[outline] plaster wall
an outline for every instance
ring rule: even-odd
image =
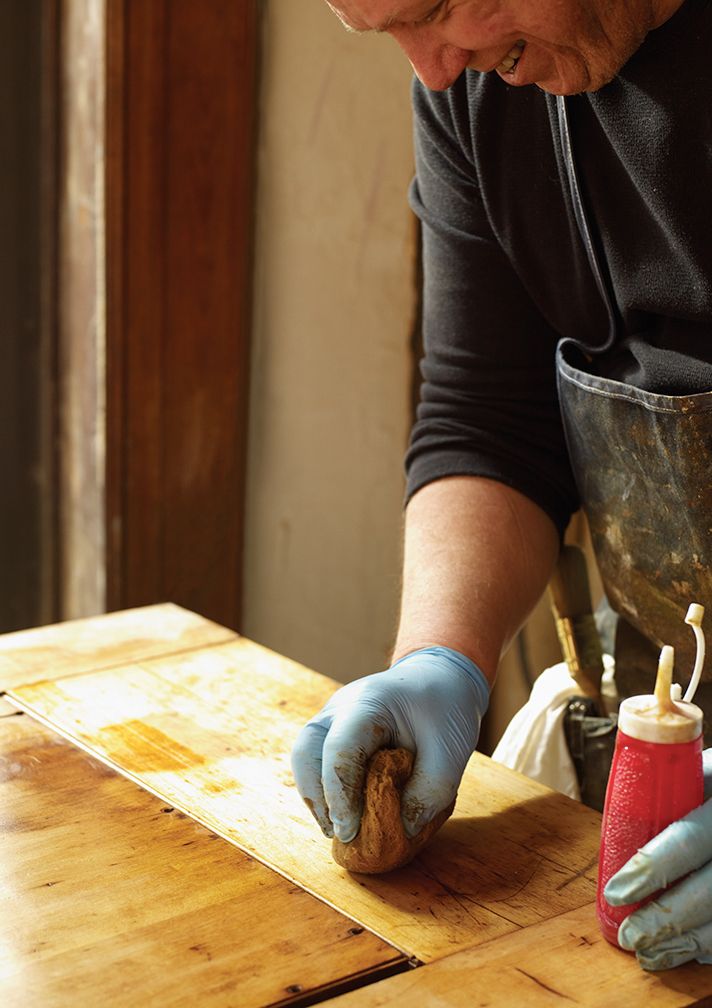
[[[259,133],[254,316],[243,633],[344,682],[385,666],[395,629],[399,581],[403,483],[402,459],[408,436],[413,362],[411,346],[416,307],[416,226],[405,199],[413,167],[409,99],[410,67],[390,38],[350,36],[324,4],[314,0],[265,0]]]

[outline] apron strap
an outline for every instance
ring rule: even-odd
[[[605,272],[601,267],[582,199],[573,152],[566,101],[564,96],[558,95],[556,99],[559,139],[568,181],[571,200],[576,221],[598,289],[607,310],[609,329],[607,338],[602,346],[584,348],[590,353],[600,353],[609,349],[615,342],[618,330],[618,314],[615,297],[607,270]],[[584,346],[576,341],[578,346]]]

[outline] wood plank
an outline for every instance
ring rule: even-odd
[[[332,681],[243,638],[226,644],[80,677],[22,687],[10,692],[11,699],[52,727],[294,881],[351,916],[412,957],[431,960],[486,941],[590,902],[594,898],[600,818],[598,814],[476,753],[463,779],[455,815],[414,864],[383,877],[351,876],[331,861],[329,841],[323,838],[295,789],[288,760],[293,741],[305,720],[319,708],[337,685]]]
[[[197,648],[235,638],[235,633],[177,605],[165,603],[20,631],[0,636],[0,691],[29,682],[85,672],[193,648]]]
[[[473,1008],[480,1005],[490,1008],[508,1008],[525,1005],[529,1008],[548,1008],[568,1002],[588,1008],[609,1008],[621,1005],[651,1005],[657,1008],[669,1008],[712,1003],[712,967],[695,963],[658,973],[641,971],[632,955],[613,948],[601,935],[595,917],[595,905],[591,904],[474,949],[465,951],[406,974],[386,980],[368,989],[329,1000],[329,1008],[412,1008],[413,1004],[443,1008]]]
[[[157,1006],[253,1006],[302,1000],[309,993],[377,976],[405,962],[398,952],[311,896],[26,717],[0,720],[0,886],[4,899],[0,923],[0,1001],[4,1008],[64,1008],[69,1004],[123,1006],[129,1003]]]

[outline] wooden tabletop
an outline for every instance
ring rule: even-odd
[[[12,908],[0,920],[0,1004],[45,1005],[84,1003],[174,1005],[194,1000],[211,1005],[309,1004],[335,997],[334,1005],[452,1005],[560,1004],[561,998],[592,1006],[642,1002],[672,1006],[697,1004],[712,991],[712,968],[692,964],[664,974],[643,974],[632,957],[608,946],[597,931],[593,906],[600,818],[590,810],[476,754],[463,779],[455,815],[414,864],[383,877],[351,876],[333,863],[328,846],[295,791],[287,758],[296,731],[336,687],[334,682],[175,606],[157,606],[0,637],[0,689],[47,727],[23,715],[0,717],[0,881]]]
[[[329,1001],[329,1008],[410,1008],[414,1005],[449,1008],[547,1008],[575,1005],[591,1008],[679,1008],[683,1006],[712,1007],[712,967],[690,964],[660,973],[647,973],[638,968],[630,954],[612,948],[600,934],[593,904],[508,935],[490,943],[454,955]]]
[[[408,964],[401,953],[185,816],[24,715],[0,719],[0,990],[2,1008],[147,1005],[257,1006],[303,1003],[306,996],[385,976]]]

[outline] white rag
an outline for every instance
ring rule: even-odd
[[[574,766],[569,753],[563,729],[563,718],[570,698],[582,692],[569,673],[566,663],[562,662],[541,672],[535,681],[528,701],[513,717],[493,753],[493,759],[579,801],[580,791]],[[604,654],[604,674],[602,684],[602,692],[607,702],[615,707],[615,687],[613,683],[614,659]]]

